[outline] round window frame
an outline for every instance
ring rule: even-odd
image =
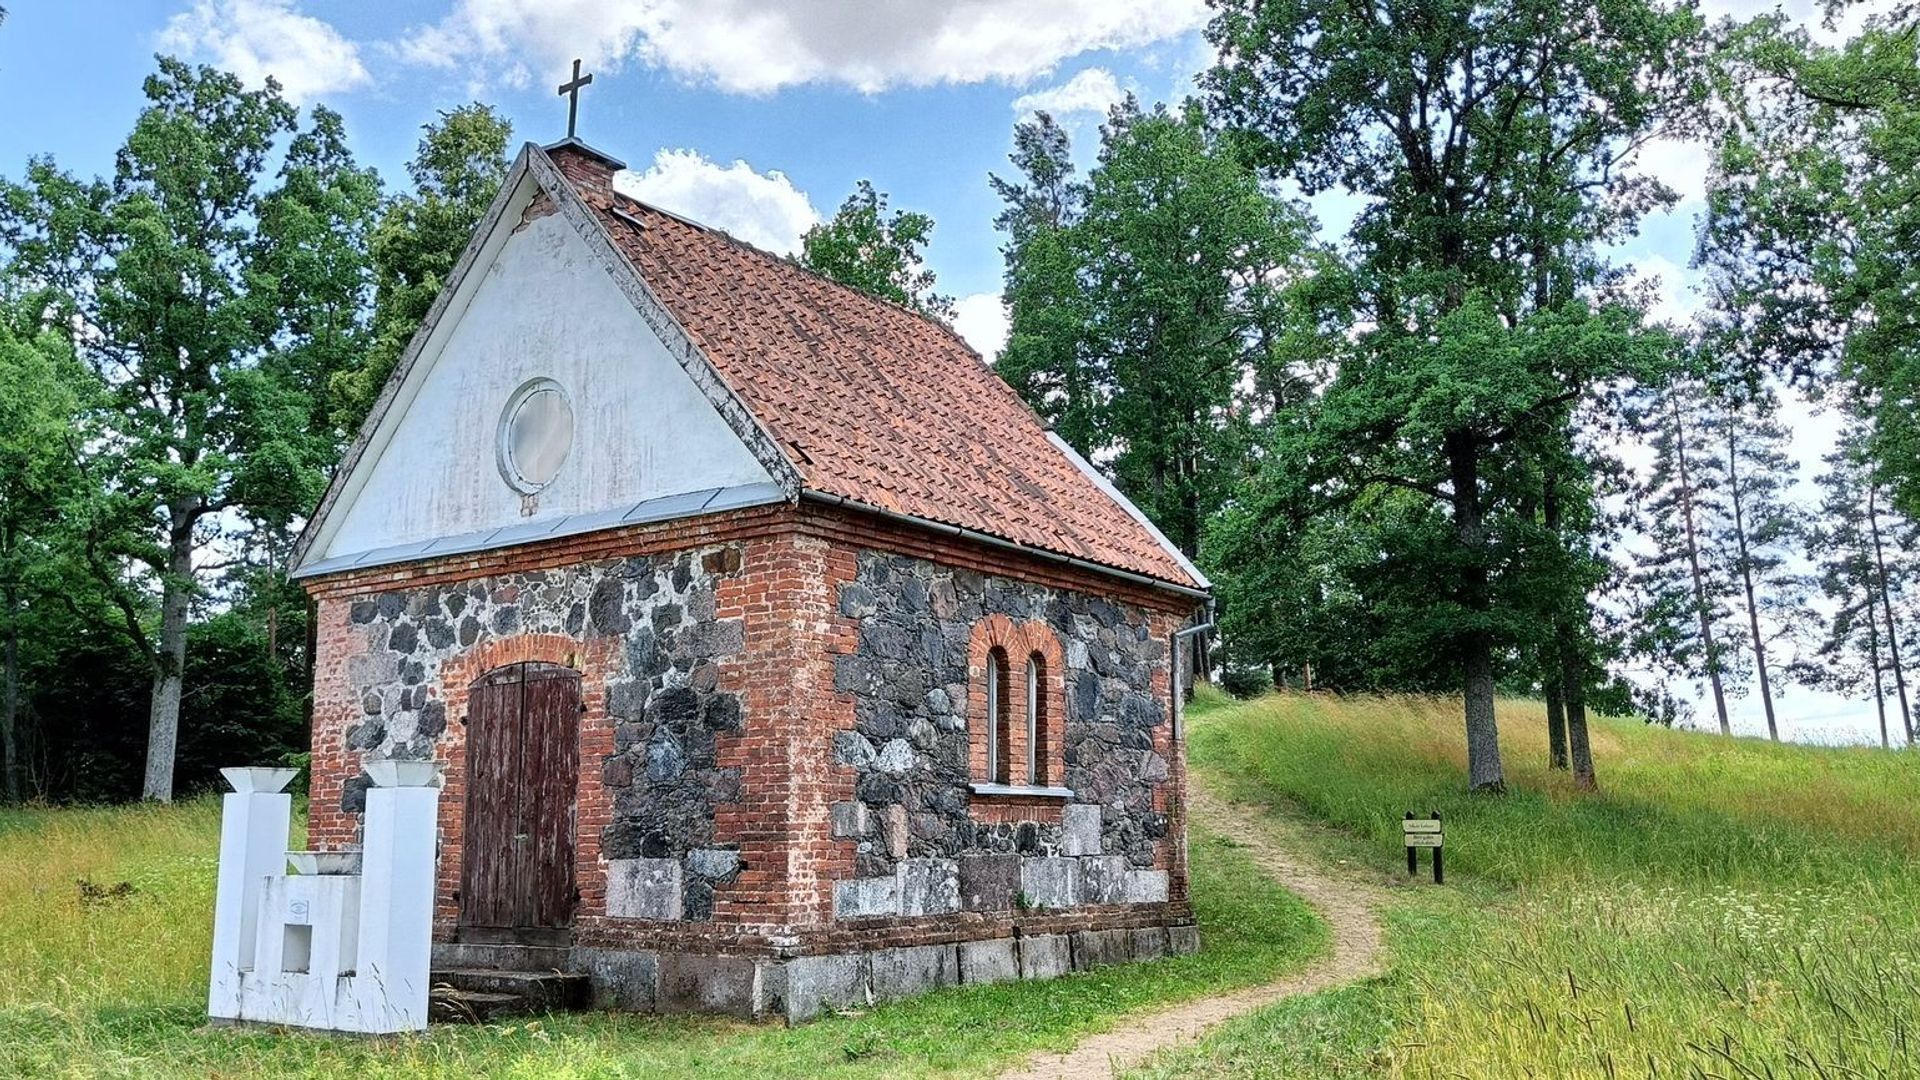
[[[571,396],[557,380],[542,376],[524,382],[510,396],[497,421],[495,444],[497,470],[510,488],[523,495],[534,495],[544,490],[557,480],[570,456],[577,435],[576,414]],[[542,392],[555,392],[565,406],[568,426],[568,444],[554,468],[554,475],[545,481],[536,483],[519,472],[512,451],[512,427],[518,414],[531,398]]]

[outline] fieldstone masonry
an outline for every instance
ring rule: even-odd
[[[615,752],[603,761],[581,761],[582,776],[597,772],[614,805],[612,819],[599,840],[608,869],[607,914],[618,917],[698,921],[712,918],[714,889],[734,881],[741,869],[739,854],[713,837],[715,808],[741,799],[739,769],[716,764],[715,739],[743,729],[740,697],[719,687],[719,665],[745,648],[742,620],[715,618],[715,582],[740,565],[737,550],[721,548],[617,559],[381,594],[351,603],[348,620],[365,634],[366,649],[349,660],[346,675],[365,715],[345,731],[346,745],[369,759],[432,759],[448,725],[447,704],[439,694],[442,667],[490,639],[518,634],[557,634],[582,640],[616,639],[620,660],[605,684],[607,709],[615,731]],[[341,810],[359,813],[369,781],[364,772],[344,786]]]
[[[1154,687],[1169,665],[1168,643],[1151,635],[1148,613],[1084,594],[1034,585],[902,555],[862,552],[855,578],[838,589],[839,613],[858,622],[857,646],[836,661],[835,687],[855,700],[853,728],[834,733],[834,760],[854,772],[854,799],[831,807],[833,837],[855,841],[854,876],[835,885],[837,917],[912,916],[1164,901],[1168,894],[1165,849],[1170,828],[1161,787],[1169,781],[1167,709]],[[1064,680],[1063,785],[1073,793],[1053,820],[982,820],[974,813],[984,798],[972,790],[970,741],[983,737],[968,715],[970,640],[979,621],[992,615],[1044,623],[1064,646],[1065,670],[1047,676]]]

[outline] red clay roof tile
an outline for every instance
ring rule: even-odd
[[[1198,584],[1156,537],[1049,440],[1043,423],[950,329],[932,320],[817,276],[785,260],[624,196],[581,191],[613,240],[736,394],[780,443],[809,488],[871,506],[959,527],[1184,586]],[[639,230],[610,213],[615,206],[641,222]]]

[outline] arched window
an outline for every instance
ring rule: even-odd
[[[1003,784],[1011,783],[1011,743],[1009,725],[1009,690],[1010,676],[1008,659],[1005,651],[997,647],[989,653],[986,690],[987,744],[987,760],[989,764],[988,781]]]
[[[1044,674],[1044,660],[1037,652],[1030,655],[1026,667],[1026,768],[1028,783],[1034,786],[1042,786],[1046,783],[1045,764],[1047,758],[1045,742],[1046,727],[1042,713],[1044,697],[1042,689]]]

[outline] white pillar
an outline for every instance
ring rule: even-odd
[[[240,973],[253,966],[260,898],[267,875],[284,873],[291,814],[291,797],[282,790],[297,773],[286,768],[228,768],[221,771],[234,790],[224,797],[212,949],[208,1013],[219,1020],[240,1018]]]
[[[366,792],[355,988],[363,1030],[373,1033],[424,1029],[427,1022],[437,851],[438,763],[385,761],[366,763],[375,785]]]

